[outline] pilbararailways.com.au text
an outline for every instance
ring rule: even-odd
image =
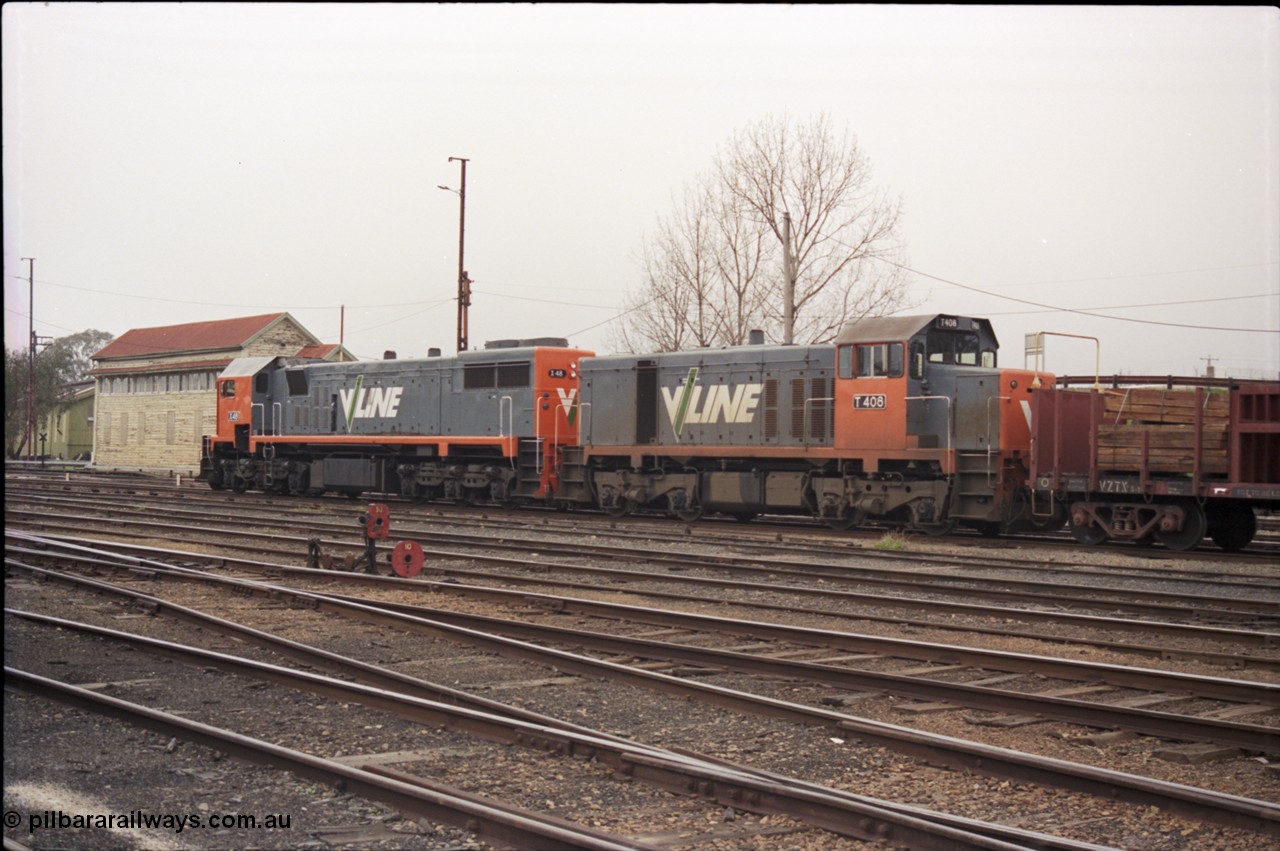
[[[90,829],[125,830],[163,829],[179,834],[186,830],[214,829],[221,830],[291,829],[291,814],[270,814],[259,816],[248,814],[153,813],[143,810],[133,810],[123,813],[89,813],[46,810],[28,813],[25,818],[29,834],[49,830]],[[11,810],[4,814],[5,827],[12,829],[20,826],[25,821],[21,813]]]

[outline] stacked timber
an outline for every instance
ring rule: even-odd
[[[1151,473],[1191,475],[1197,437],[1196,414],[1200,409],[1201,475],[1225,475],[1228,471],[1228,443],[1229,395],[1223,392],[1202,391],[1199,400],[1195,389],[1130,388],[1104,391],[1104,412],[1098,435],[1098,465],[1101,469],[1117,471],[1138,471],[1142,469],[1142,448],[1145,434],[1147,449],[1147,471]]]

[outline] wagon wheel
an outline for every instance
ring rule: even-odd
[[[1209,525],[1209,535],[1216,545],[1227,552],[1236,552],[1251,544],[1257,530],[1257,518],[1250,506],[1232,505],[1216,511]]]
[[[1107,531],[1098,526],[1090,524],[1078,525],[1073,522],[1070,525],[1070,530],[1076,541],[1085,546],[1095,546],[1106,540],[1108,536]]]
[[[1200,543],[1207,531],[1207,520],[1203,509],[1197,504],[1192,503],[1183,505],[1185,515],[1182,530],[1168,531],[1158,530],[1154,532],[1155,539],[1170,550],[1179,551],[1191,550]]]

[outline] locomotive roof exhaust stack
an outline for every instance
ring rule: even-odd
[[[430,357],[440,357],[442,354],[442,350],[437,347],[432,347],[428,349],[427,356]]]
[[[397,355],[396,351],[392,350],[384,350],[383,360],[393,360],[397,359]]]
[[[748,342],[749,345],[764,345],[765,341],[765,335],[763,329],[752,329],[749,331]]]

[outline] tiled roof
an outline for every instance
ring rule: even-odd
[[[339,344],[316,344],[303,347],[295,356],[310,358],[325,359],[339,349]]]
[[[93,356],[97,360],[116,358],[141,357],[187,351],[202,351],[240,348],[288,314],[283,312],[264,315],[150,328],[133,329],[124,333]]]

